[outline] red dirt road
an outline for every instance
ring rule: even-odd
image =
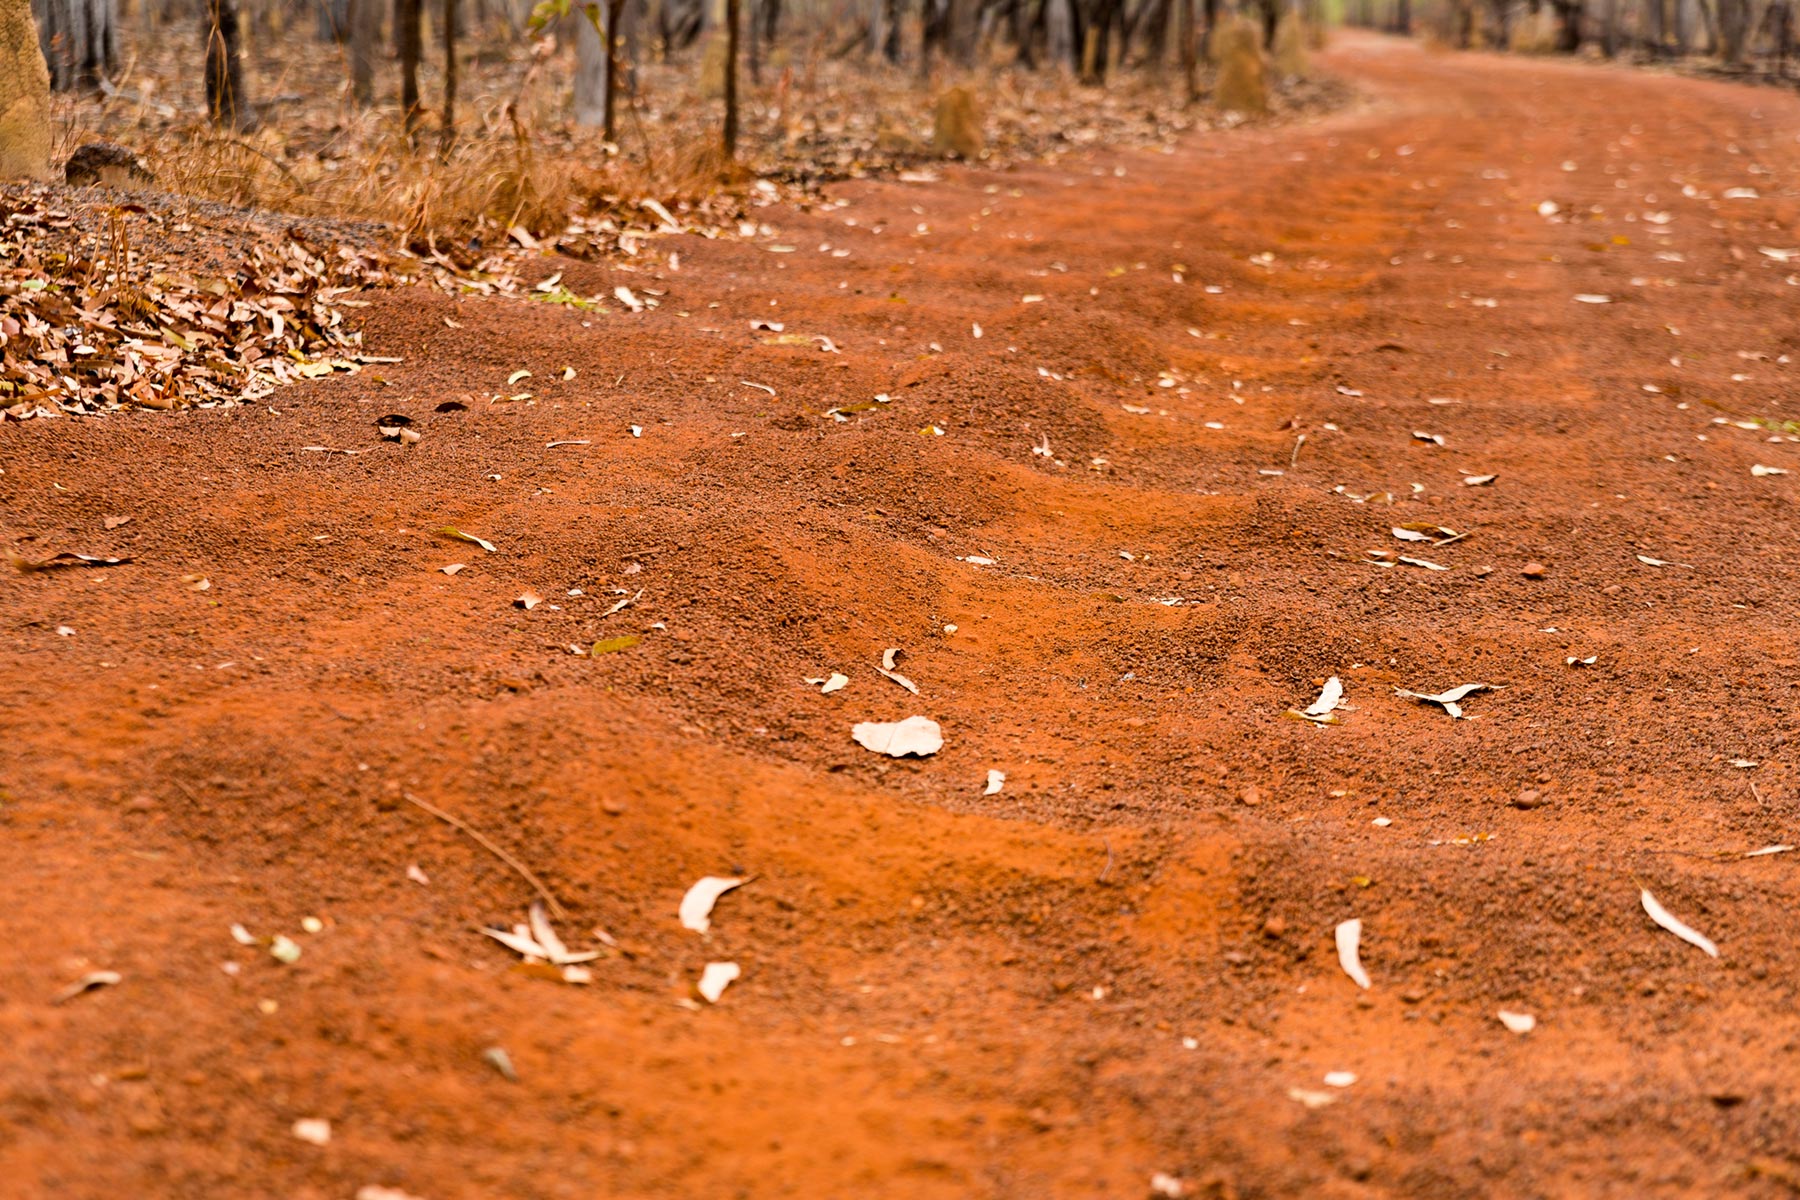
[[[1141,1197],[1164,1172],[1192,1197],[1777,1196],[1800,1190],[1800,853],[1740,854],[1799,839],[1796,489],[1795,266],[1761,251],[1800,247],[1800,98],[1721,84],[1348,39],[1329,59],[1369,102],[1317,125],[1197,136],[1176,152],[839,190],[836,210],[772,213],[768,238],[660,243],[654,271],[565,265],[576,290],[665,289],[661,309],[632,317],[398,291],[367,309],[368,348],[405,364],[280,393],[273,407],[0,427],[0,532],[16,550],[132,554],[130,565],[0,578],[6,729],[0,987],[0,1191],[11,1197],[351,1197],[371,1183],[425,1197]],[[582,988],[529,976],[476,926],[522,920],[530,888],[403,792],[461,815],[539,873],[568,909],[562,935],[581,948],[598,925],[623,944]],[[917,713],[943,724],[941,754],[890,762],[852,744],[850,725]],[[677,925],[676,904],[701,875],[744,873],[703,937]],[[1353,708],[1329,728],[1284,718],[1336,673]],[[1719,944],[1717,960],[1655,927],[1639,905],[1640,887]],[[1369,991],[1339,970],[1333,928],[1360,918]],[[1393,693],[1477,682],[1465,721]],[[832,338],[843,353],[760,343],[753,318]],[[716,1007],[688,1003],[707,961],[743,968]],[[232,922],[303,949],[290,966],[230,937]],[[379,443],[373,417],[412,414],[419,445]],[[1391,536],[1410,521],[1467,532],[1441,548]],[[57,1006],[57,991],[96,968],[124,980]],[[1367,550],[1401,551],[1448,569],[1370,565]],[[918,698],[873,670],[891,645]],[[627,634],[640,644],[594,658],[567,649]],[[496,554],[433,534],[448,524],[493,540]],[[292,1135],[304,1118],[331,1121],[328,1146]],[[837,670],[852,682],[828,696],[801,682]],[[1534,1014],[1535,1032],[1509,1033],[1498,1010]]]

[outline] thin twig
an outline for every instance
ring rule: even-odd
[[[1768,806],[1753,780],[1747,779],[1752,794],[1761,806],[1766,809]]]
[[[1298,436],[1290,458],[1290,468],[1297,466],[1297,459],[1301,448],[1306,440],[1306,434],[1301,432]]]
[[[566,918],[567,914],[553,894],[541,880],[519,861],[480,832],[452,814],[445,812],[409,793],[402,792],[403,798],[421,809],[465,833],[512,869],[531,885],[545,901],[552,914],[559,918]]]
[[[1107,853],[1107,858],[1105,866],[1095,882],[1103,884],[1106,880],[1112,869],[1114,862],[1114,855],[1109,839],[1103,839]]]

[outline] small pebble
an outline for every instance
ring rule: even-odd
[[[1543,564],[1534,560],[1529,562],[1522,568],[1521,573],[1526,579],[1542,579],[1547,575],[1547,569]]]
[[[1535,789],[1523,789],[1510,802],[1511,806],[1523,810],[1533,810],[1544,806],[1548,801],[1541,792]]]

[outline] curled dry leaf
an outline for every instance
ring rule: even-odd
[[[1612,297],[1604,294],[1576,294],[1573,299],[1577,302],[1587,304],[1607,304],[1612,302]]]
[[[514,607],[530,611],[543,602],[543,598],[534,592],[526,591],[512,601]]]
[[[1658,559],[1638,553],[1636,560],[1648,566],[1659,567],[1673,566],[1689,569],[1693,569],[1690,564]]]
[[[121,984],[123,977],[117,972],[106,970],[96,970],[88,973],[52,997],[51,1003],[60,1005],[88,992],[101,988]]]
[[[1569,656],[1565,658],[1566,665],[1573,667],[1588,666],[1594,665],[1597,661],[1597,655],[1584,658],[1573,656]]]
[[[1397,555],[1390,551],[1372,550],[1367,552],[1369,557],[1368,564],[1389,569],[1400,564],[1433,571],[1447,571],[1449,568],[1431,561],[1403,555]]]
[[[293,1137],[316,1146],[324,1146],[330,1143],[332,1132],[329,1120],[316,1118],[302,1118],[292,1123],[291,1130]]]
[[[1362,989],[1370,989],[1372,983],[1360,960],[1360,942],[1362,930],[1361,919],[1351,919],[1339,923],[1335,930],[1335,941],[1340,965],[1346,974]]]
[[[936,753],[944,746],[941,728],[937,722],[920,715],[914,715],[896,723],[864,722],[856,724],[852,731],[853,739],[866,749],[898,758],[910,755],[925,757]]]
[[[1751,474],[1756,477],[1780,476],[1790,474],[1787,469],[1758,464],[1751,466]]]
[[[1440,694],[1425,694],[1403,689],[1395,689],[1395,694],[1400,696],[1440,705],[1454,718],[1460,719],[1464,718],[1459,702],[1472,694],[1486,690],[1493,690],[1491,685],[1483,683],[1473,683],[1458,686]]]
[[[1414,439],[1441,447],[1446,445],[1446,439],[1441,435],[1416,430],[1411,434]]]
[[[448,576],[454,576],[466,568],[466,564],[460,563],[452,563],[440,568],[440,571]]]
[[[1485,475],[1473,475],[1465,476],[1462,481],[1463,486],[1471,487],[1490,486],[1499,478],[1496,474],[1487,474]]]
[[[920,694],[917,686],[910,679],[894,670],[898,655],[902,653],[901,647],[889,647],[884,652],[881,665],[877,669],[878,673],[915,695]]]
[[[1394,537],[1406,541],[1421,541],[1441,546],[1450,544],[1463,539],[1469,535],[1441,526],[1424,522],[1413,522],[1391,527],[1391,531]]]
[[[1001,792],[1006,780],[1006,774],[996,769],[990,769],[987,773],[986,785],[983,795],[993,795]]]
[[[592,961],[600,956],[598,951],[572,952],[562,942],[551,925],[547,908],[540,899],[530,905],[527,925],[515,925],[510,930],[483,926],[481,932],[527,958],[538,960],[560,967]]]
[[[1346,1088],[1354,1085],[1359,1077],[1352,1071],[1334,1071],[1324,1074],[1323,1081],[1326,1085],[1336,1088]]]
[[[133,560],[128,556],[112,557],[97,556],[65,551],[37,560],[29,560],[15,554],[9,556],[15,568],[21,571],[37,571],[67,568],[100,567],[126,564]]]
[[[710,914],[718,899],[726,893],[748,882],[748,877],[722,877],[708,876],[699,880],[689,888],[679,905],[678,916],[682,927],[705,934],[710,929]]]
[[[839,673],[833,673],[828,677],[809,677],[802,680],[805,684],[818,687],[822,695],[829,694],[843,689],[849,682],[848,677]]]
[[[1288,1089],[1288,1097],[1310,1109],[1318,1109],[1329,1105],[1335,1101],[1336,1097],[1332,1093],[1295,1087]]]
[[[591,441],[587,439],[573,439],[569,440],[563,440],[553,441],[546,444],[546,449],[552,449],[564,446],[590,445]]]
[[[1535,1016],[1527,1013],[1515,1012],[1503,1009],[1498,1011],[1497,1016],[1500,1022],[1511,1032],[1522,1035],[1529,1033],[1535,1028],[1537,1022]]]
[[[438,531],[441,535],[477,545],[489,553],[496,553],[497,549],[494,544],[480,537],[465,532],[453,526],[443,526]]]
[[[1345,691],[1340,678],[1334,675],[1325,682],[1318,698],[1304,710],[1298,710],[1294,715],[1316,723],[1338,723],[1333,714],[1340,704]]]
[[[709,962],[704,968],[695,990],[709,1003],[717,1003],[727,987],[741,975],[741,968],[735,962]]]
[[[1711,957],[1718,957],[1717,947],[1712,941],[1668,912],[1647,889],[1640,889],[1640,897],[1643,909],[1657,925],[1681,939],[1698,948]]]

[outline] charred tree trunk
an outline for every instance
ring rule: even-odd
[[[1178,0],[1178,26],[1179,58],[1187,101],[1191,103],[1199,98],[1198,75],[1198,55],[1194,0]]]
[[[726,55],[724,85],[724,121],[722,135],[722,148],[725,159],[730,162],[735,159],[738,136],[738,69],[740,22],[740,0],[725,0],[726,40]]]
[[[360,107],[367,108],[374,104],[374,82],[377,48],[380,43],[383,5],[380,0],[352,0],[351,66],[353,99]]]
[[[240,49],[240,29],[235,0],[207,0],[206,14],[207,26],[204,79],[209,118],[216,124],[240,130],[252,128],[256,122],[243,84]]]
[[[440,119],[440,154],[448,154],[455,137],[455,110],[458,82],[457,41],[459,10],[458,0],[443,0],[442,14],[443,26],[441,33],[444,64],[443,104]]]
[[[35,16],[40,49],[49,71],[52,89],[62,91],[96,89],[103,76],[115,68],[117,61],[117,37],[118,13],[115,0],[34,0],[29,9]]]
[[[421,0],[396,0],[396,36],[402,73],[401,92],[401,104],[404,128],[409,137],[415,133],[420,114],[420,100],[418,78],[418,70],[421,53]]]

